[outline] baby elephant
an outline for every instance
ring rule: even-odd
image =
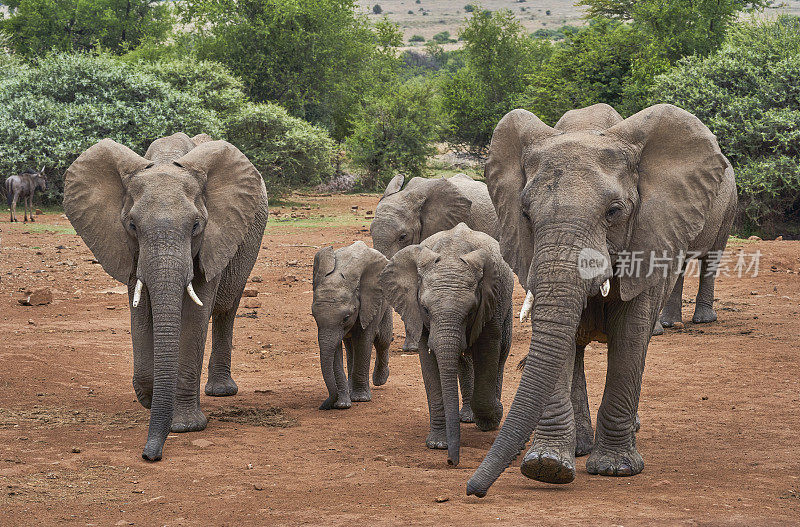
[[[352,402],[370,401],[369,370],[373,343],[376,350],[376,359],[373,374],[373,382],[376,387],[385,384],[389,375],[388,360],[388,349],[392,339],[392,309],[384,299],[378,278],[388,261],[380,252],[370,248],[362,241],[358,241],[349,246],[335,250],[331,247],[323,248],[316,254],[313,269],[313,299],[312,312],[317,324],[322,374],[330,396],[320,406],[321,410],[350,408]],[[346,347],[349,381],[344,372],[342,350],[342,341]]]
[[[407,329],[419,342],[419,354],[430,413],[430,432],[426,442],[427,448],[448,449],[448,464],[457,465],[459,461],[460,435],[458,384],[459,359],[463,355],[471,356],[474,366],[474,382],[471,404],[475,422],[481,430],[492,430],[499,426],[503,411],[500,398],[504,365],[510,350],[512,326],[512,295],[514,276],[501,255],[498,242],[485,233],[473,231],[462,222],[453,228],[434,234],[418,245],[411,245],[397,252],[381,274],[380,280],[388,299],[402,317]]]

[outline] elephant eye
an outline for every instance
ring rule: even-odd
[[[134,223],[132,222],[130,222],[129,225],[130,230],[134,232],[136,232],[136,227]]]
[[[606,213],[606,217],[609,221],[612,220],[617,217],[622,210],[622,206],[614,205],[610,207]]]
[[[193,226],[192,231],[192,235],[194,235],[198,233],[200,226],[200,225],[199,221],[196,221]]]
[[[407,235],[406,233],[402,233],[399,238],[401,240],[402,240],[406,239]]]
[[[343,319],[346,322],[351,318],[351,314],[346,314]]]

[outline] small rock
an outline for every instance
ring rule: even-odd
[[[448,502],[450,498],[446,496],[439,496],[434,499],[434,501],[437,503],[441,503]]]
[[[285,275],[279,279],[280,281],[289,282],[294,282],[298,281],[298,278],[294,275],[290,274],[286,274],[288,275]]]
[[[673,329],[683,329],[684,327],[684,326],[683,322],[676,322],[673,327]]]
[[[36,323],[33,319],[29,319],[28,322],[28,324],[34,326],[34,327],[38,325]]]
[[[245,299],[242,305],[246,308],[251,309],[256,309],[261,307],[261,302],[257,299],[252,298],[249,298]]]
[[[298,260],[290,260],[288,261],[287,262],[287,266],[292,267],[297,267],[299,264]]]
[[[783,236],[779,236],[775,238],[775,241],[783,241]]]
[[[263,485],[257,483],[253,485],[254,489],[254,490],[259,491],[263,491],[264,489]]]
[[[252,470],[253,469],[253,465],[250,463],[249,462],[246,466],[247,471],[248,470]]]
[[[708,396],[703,396],[702,395],[701,400],[708,400]]]
[[[77,447],[73,447],[71,450],[72,453],[81,453],[81,448]]]
[[[751,290],[750,295],[754,296],[759,294],[758,291],[752,291]]]
[[[46,305],[52,303],[53,299],[52,291],[48,288],[43,288],[25,292],[24,297],[18,300],[21,305],[30,306]]]
[[[116,308],[116,306],[110,305],[105,307],[107,308],[105,309],[110,310],[115,310]]]
[[[658,487],[667,486],[671,484],[671,481],[667,479],[666,479],[655,482],[652,486],[654,487]]]
[[[387,456],[383,455],[378,455],[374,457],[374,461],[378,461],[387,462],[387,464],[390,460]]]
[[[254,289],[244,289],[242,295],[244,297],[257,297],[258,295],[258,291]]]
[[[256,275],[251,278],[251,282],[256,283],[261,283],[263,280],[261,276]]]
[[[761,238],[757,236],[753,235],[748,238],[749,241],[762,241],[762,238]]]
[[[210,441],[206,439],[197,439],[192,441],[191,442],[192,445],[201,448],[205,448],[213,445],[214,444]]]

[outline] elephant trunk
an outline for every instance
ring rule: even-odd
[[[153,263],[142,273],[149,297],[152,311],[153,331],[154,368],[153,391],[148,436],[142,455],[145,460],[156,461],[161,460],[164,443],[171,429],[178,378],[178,366],[183,298],[186,286],[191,280],[191,272],[187,270],[182,258],[172,255],[161,254],[148,259]]]
[[[448,464],[455,466],[459,465],[460,453],[460,424],[459,401],[458,372],[459,358],[465,346],[465,336],[463,330],[459,325],[436,331],[429,340],[431,348],[437,359],[445,417],[445,421],[448,450]],[[452,321],[460,318],[456,315],[445,317]]]
[[[342,338],[341,331],[338,333],[332,330],[320,330],[318,334],[318,340],[320,351],[320,362],[323,378],[330,398],[319,408],[326,409],[326,403],[332,404],[335,403],[338,395],[338,386],[347,380],[343,379],[337,379],[337,369],[335,364],[337,352],[341,353],[342,343]]]
[[[580,249],[589,245],[577,243],[573,240],[571,244],[539,242],[533,260],[529,281],[535,297],[532,313],[532,335],[530,349],[518,389],[501,430],[484,460],[468,482],[467,494],[483,497],[494,482],[522,450],[538,424],[546,404],[554,392],[556,380],[575,348],[575,338],[578,325],[590,291],[596,291],[602,281],[581,279],[578,273],[577,260]]]

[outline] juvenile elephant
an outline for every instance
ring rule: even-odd
[[[315,256],[313,270],[313,296],[312,313],[317,324],[321,369],[329,395],[319,408],[323,410],[334,408],[343,409],[350,408],[352,400],[358,402],[371,400],[369,381],[370,360],[373,344],[376,350],[376,358],[372,381],[376,387],[385,384],[389,374],[388,360],[389,346],[392,340],[392,309],[384,299],[378,278],[388,261],[385,256],[358,240],[352,245],[335,250],[331,247],[322,248]],[[347,351],[349,382],[344,372],[342,349],[342,341]]]
[[[471,406],[477,426],[482,430],[492,430],[499,426],[503,411],[501,401],[503,370],[511,345],[513,272],[502,258],[497,241],[487,234],[474,231],[461,223],[452,229],[435,234],[419,244],[407,247],[397,252],[381,274],[380,279],[387,297],[406,323],[407,329],[420,344],[419,353],[430,414],[430,432],[426,441],[427,448],[448,449],[448,464],[457,465],[459,461],[460,439],[460,425],[458,387],[459,358],[463,355],[470,357],[474,365],[474,389],[471,395]]]
[[[531,344],[519,388],[502,428],[491,449],[467,485],[467,493],[482,496],[519,453],[535,429],[534,443],[523,460],[523,473],[540,481],[564,483],[573,480],[576,430],[570,395],[574,368],[589,340],[608,340],[606,387],[598,414],[594,447],[586,463],[588,473],[615,476],[634,475],[642,471],[644,463],[636,448],[635,423],[646,349],[665,297],[674,287],[680,258],[705,227],[729,167],[712,133],[694,116],[672,105],[655,105],[603,130],[566,131],[553,129],[525,110],[513,110],[502,119],[494,131],[485,176],[500,219],[500,245],[504,256],[528,290],[533,292]],[[645,258],[642,267],[626,267],[635,253]]]
[[[65,213],[105,270],[114,278],[128,285],[134,362],[134,388],[140,404],[151,409],[148,437],[141,457],[152,462],[161,459],[164,441],[169,433],[203,430],[208,422],[199,405],[199,384],[209,319],[213,316],[212,341],[207,395],[234,395],[238,388],[229,374],[234,318],[246,280],[256,260],[268,215],[267,193],[259,172],[235,146],[223,141],[212,141],[197,145],[183,133],[156,140],[148,150],[146,158],[107,138],[85,151],[65,172]]]

